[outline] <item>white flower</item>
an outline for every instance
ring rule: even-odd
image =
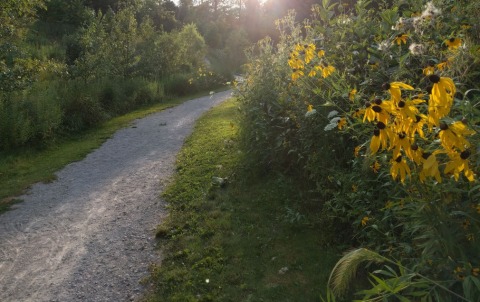
[[[387,41],[385,41],[381,42],[378,46],[378,50],[385,52],[388,52],[390,48],[391,44]]]
[[[283,274],[282,275],[286,273],[288,271],[288,267],[284,267],[279,270],[279,274]]]
[[[333,129],[338,126],[338,121],[342,118],[338,117],[333,118],[330,122],[330,123],[325,126],[324,131],[329,131]]]
[[[338,111],[334,110],[332,111],[328,114],[327,118],[331,118],[338,114]]]
[[[423,11],[421,16],[425,18],[426,17],[430,17],[433,19],[437,17],[441,14],[441,10],[440,10],[434,6],[433,1],[431,1],[427,3],[424,11]]]
[[[212,91],[211,90],[210,95],[212,95],[216,92]]]
[[[231,83],[232,82],[227,82],[226,85],[230,85]]]
[[[209,283],[209,279],[206,279],[205,282],[208,283]]]
[[[421,55],[423,54],[424,46],[421,44],[414,43],[409,46],[409,48],[410,52],[414,55]]]

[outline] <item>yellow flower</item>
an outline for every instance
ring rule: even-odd
[[[474,234],[467,234],[466,236],[469,241],[474,241]],[[477,275],[479,274],[475,275],[475,276],[479,276]],[[477,270],[476,272],[478,272]]]
[[[375,163],[370,166],[370,168],[372,168],[374,172],[374,173],[378,173],[378,169],[379,169],[380,165],[377,160]]]
[[[395,101],[400,101],[401,99],[401,92],[400,88],[402,88],[411,90],[415,89],[411,86],[400,82],[393,82],[391,83],[384,83],[382,86],[383,89],[389,91],[392,97],[392,100]]]
[[[376,129],[374,129],[374,135],[371,140],[370,147],[372,154],[376,153],[381,146],[381,150],[386,149],[387,149],[387,139],[389,139],[391,143],[393,140],[393,134],[392,132],[383,122],[379,121],[376,126]]]
[[[313,68],[308,75],[310,77],[314,77],[316,74],[315,70]]]
[[[460,47],[462,43],[462,40],[457,38],[451,38],[445,43],[448,47],[450,51],[452,48],[457,49],[458,49],[459,45]]]
[[[348,6],[350,4],[346,3],[341,4],[344,6]]]
[[[433,106],[450,107],[451,103],[456,92],[456,88],[454,83],[452,79],[444,77],[440,77],[434,74],[428,77],[433,84],[431,99],[434,103]]]
[[[367,225],[367,221],[371,220],[367,217],[364,217],[361,222],[362,224],[362,226],[366,226]]]
[[[299,78],[301,78],[299,77],[304,75],[304,74],[301,70],[297,69],[294,69],[292,75],[292,80],[294,81]]]
[[[358,157],[359,151],[361,148],[361,146],[357,146],[354,150],[354,153],[355,157]]]
[[[308,111],[312,111],[313,107],[313,105],[308,105],[307,110]]]
[[[390,200],[386,202],[388,203],[385,204],[385,207],[388,207],[392,205],[393,204]]]
[[[461,224],[461,228],[462,227],[465,229],[467,229],[471,224],[469,220],[465,219]]]
[[[332,73],[336,71],[335,67],[334,67],[330,65],[325,67],[324,67],[322,71],[322,75],[324,79],[325,78],[332,74]]]
[[[324,56],[325,56],[325,52],[323,49],[318,52],[318,57],[320,57],[320,58]]]
[[[470,144],[464,137],[464,135],[471,135],[476,133],[475,131],[467,129],[465,125],[460,121],[458,121],[453,124],[449,125],[448,126],[445,122],[441,122],[439,126],[440,128],[439,136],[443,147],[447,150],[449,150],[455,147],[459,148],[461,151],[465,151],[465,145],[469,148]]]
[[[420,180],[422,183],[425,181],[427,176],[435,177],[438,182],[441,183],[441,179],[440,174],[438,168],[438,163],[436,158],[436,154],[440,153],[439,152],[438,150],[433,153],[424,152],[421,159],[423,166],[422,170],[419,174]]]
[[[393,162],[393,164],[390,170],[392,176],[395,180],[400,173],[401,178],[401,182],[403,183],[407,173],[411,178],[410,169],[404,160],[402,160],[402,155],[399,155]]]
[[[353,117],[356,117],[361,118],[361,115],[363,115],[365,111],[365,109],[356,109],[355,114],[354,112]]]
[[[235,124],[231,123],[231,129],[234,130],[234,125]]]
[[[464,29],[468,29],[472,27],[469,25],[462,25],[461,28]]]
[[[347,123],[345,118],[341,118],[337,123],[338,125],[338,127],[341,131],[342,127],[345,127],[346,122]]]
[[[358,90],[354,89],[349,93],[349,97],[352,101],[354,99],[354,95],[355,95],[357,91]]]
[[[296,126],[298,128],[300,128],[300,124],[297,123]]]
[[[441,63],[437,64],[436,66],[439,70],[443,70],[447,68],[450,68],[450,64],[454,59],[454,57],[451,57],[447,59]]]
[[[435,67],[434,69],[434,66],[436,65],[431,65],[423,69],[423,73],[427,76],[433,74],[434,74]]]
[[[453,151],[448,153],[449,156],[452,161],[447,164],[444,171],[445,175],[453,170],[454,175],[457,182],[460,174],[459,173],[463,171],[465,176],[469,181],[473,181],[474,177],[473,173],[469,168],[469,162],[468,158],[470,155],[469,151],[465,150],[459,154]]]
[[[370,67],[373,69],[379,66],[379,63],[377,62],[373,63],[372,64],[371,62]]]
[[[404,39],[408,37],[408,35],[404,34],[400,34],[396,36],[392,42],[392,44],[396,42],[397,42],[398,45],[401,45],[402,40],[405,45],[406,43],[406,39]]]
[[[352,190],[355,192],[357,192],[357,189],[355,185],[352,185]]]

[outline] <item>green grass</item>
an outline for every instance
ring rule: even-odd
[[[208,95],[209,91],[194,94],[182,97],[174,98],[164,102],[148,106],[124,115],[115,118],[99,126],[71,137],[67,140],[44,150],[36,150],[32,148],[14,153],[6,154],[0,154],[0,214],[10,209],[10,206],[19,201],[11,198],[20,194],[33,183],[52,181],[56,179],[55,172],[72,162],[82,160],[86,155],[99,147],[105,141],[112,136],[115,131],[129,125],[133,120],[144,117],[149,114],[161,111],[180,104],[188,100],[203,96]],[[223,87],[214,91],[222,91],[228,89],[228,87]]]
[[[168,208],[169,215],[164,223],[157,229],[157,237],[162,238],[161,242],[165,256],[160,267],[154,267],[149,281],[155,284],[156,292],[145,299],[148,301],[320,301],[320,296],[325,297],[326,285],[331,270],[339,257],[328,245],[329,231],[309,222],[309,213],[318,211],[318,204],[299,192],[308,192],[303,184],[284,176],[272,175],[260,175],[242,168],[243,154],[239,152],[238,129],[231,130],[231,123],[235,124],[238,116],[236,100],[230,100],[205,113],[197,122],[194,132],[187,140],[177,159],[177,172],[163,195],[169,203]],[[212,177],[228,178],[227,185],[221,186],[212,182]],[[288,268],[284,274],[278,272],[283,268]]]

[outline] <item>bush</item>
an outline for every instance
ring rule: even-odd
[[[474,22],[479,18],[480,4],[471,2],[462,7],[456,7],[449,1],[410,2],[400,8],[401,1],[394,1],[393,6],[382,5],[379,10],[367,8],[369,2],[359,1],[352,7],[332,5],[327,1],[313,7],[312,19],[298,25],[293,13],[276,23],[281,34],[278,46],[268,39],[260,41],[255,49],[248,52],[248,71],[243,82],[238,84],[237,93],[243,103],[243,141],[253,163],[259,169],[270,169],[291,174],[310,182],[323,204],[322,221],[341,234],[345,246],[361,246],[373,250],[373,254],[352,253],[337,271],[335,294],[341,294],[349,280],[351,269],[363,259],[393,262],[396,267],[386,267],[371,274],[374,288],[363,292],[364,298],[435,299],[441,296],[441,301],[453,301],[460,296],[477,302],[480,291],[480,263],[477,258],[480,246],[474,239],[480,235],[480,214],[478,177],[480,162],[476,148],[480,142],[478,120],[480,99],[477,94],[480,47],[479,26]]]

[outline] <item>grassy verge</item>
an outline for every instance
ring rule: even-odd
[[[10,209],[10,206],[20,201],[11,197],[21,194],[29,185],[38,182],[46,182],[56,180],[55,172],[72,162],[81,160],[89,153],[96,149],[116,131],[128,125],[134,120],[145,116],[180,104],[188,100],[208,95],[208,91],[182,97],[174,98],[164,102],[148,106],[134,111],[125,115],[114,118],[100,126],[78,134],[71,137],[67,140],[44,150],[40,150],[30,149],[15,153],[0,155],[0,214]],[[229,87],[223,87],[216,90],[217,92],[226,90]]]
[[[177,160],[178,173],[164,192],[164,197],[169,201],[167,221],[158,228],[157,237],[162,238],[165,257],[160,267],[154,267],[151,280],[155,285],[155,292],[146,298],[147,301],[320,301],[320,295],[325,296],[325,286],[330,272],[338,257],[327,244],[328,230],[323,230],[309,222],[309,207],[317,206],[299,193],[308,191],[301,184],[284,176],[270,175],[258,176],[241,168],[243,154],[238,152],[237,129],[232,130],[231,123],[235,123],[237,117],[236,100],[230,100],[206,113],[197,122],[194,133],[188,138]],[[221,185],[211,177],[228,178],[225,185]],[[302,205],[294,208],[293,203]]]

